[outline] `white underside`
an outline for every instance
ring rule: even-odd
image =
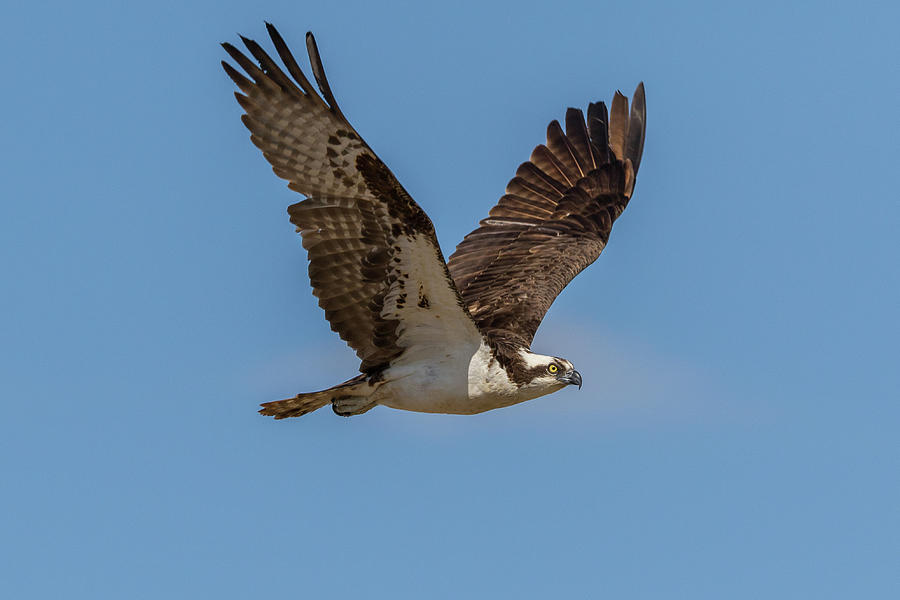
[[[564,385],[520,387],[511,382],[502,366],[492,358],[490,349],[483,341],[475,348],[449,348],[440,356],[425,357],[408,354],[401,356],[384,374],[385,381],[370,398],[379,404],[398,409],[421,412],[457,414],[474,414],[523,402],[561,389]]]
[[[562,388],[564,384],[545,384],[520,387],[511,382],[502,366],[491,355],[491,351],[471,317],[459,306],[457,292],[449,280],[445,268],[435,268],[443,263],[428,236],[400,237],[396,242],[403,261],[397,268],[399,272],[408,275],[393,286],[385,298],[382,316],[399,322],[397,344],[405,350],[382,375],[382,379],[373,390],[366,388],[368,401],[399,409],[422,412],[461,414],[473,414],[511,405],[538,397]]]

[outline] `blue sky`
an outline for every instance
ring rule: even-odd
[[[12,598],[317,598],[602,597],[625,598],[896,598],[899,512],[898,246],[897,8],[886,3],[579,3],[262,3],[8,3],[1,11],[3,209],[0,314],[0,469],[0,595]],[[256,404],[333,384],[355,374],[356,358],[328,328],[308,289],[303,252],[284,209],[299,198],[274,176],[242,127],[218,44],[244,34],[263,42],[265,20],[273,21],[301,57],[305,30],[314,30],[341,108],[433,219],[446,254],[486,212],[554,117],[646,82],[648,136],[635,195],[602,257],[564,291],[542,325],[533,348],[571,359],[584,376],[585,387],[475,417],[422,415],[379,408],[359,418],[340,419],[328,411],[277,424],[255,414]]]

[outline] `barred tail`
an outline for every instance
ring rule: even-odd
[[[259,413],[279,419],[302,416],[333,402],[337,402],[334,411],[343,416],[362,413],[375,405],[369,402],[369,397],[374,390],[365,380],[365,375],[361,375],[328,389],[315,392],[299,394],[295,397],[283,400],[264,403]]]
[[[263,415],[276,417],[274,419],[282,419],[290,417],[299,417],[323,407],[331,401],[334,393],[330,390],[316,392],[303,394],[299,394],[295,397],[283,400],[264,403],[259,413]]]

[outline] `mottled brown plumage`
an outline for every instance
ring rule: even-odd
[[[241,37],[248,51],[258,62],[258,66],[228,42],[222,46],[252,79],[248,79],[223,60],[222,66],[243,93],[234,94],[246,113],[241,119],[251,132],[251,141],[259,147],[277,175],[289,181],[289,187],[309,198],[288,208],[289,217],[303,237],[303,246],[308,250],[310,283],[331,326],[357,353],[364,373],[375,373],[406,349],[398,340],[402,309],[386,304],[386,298],[404,293],[402,238],[423,237],[433,250],[431,260],[436,271],[444,274],[446,267],[430,220],[344,117],[331,92],[312,34],[306,36],[312,70],[323,97],[317,94],[273,25],[267,24],[268,32],[293,81],[255,41]],[[442,282],[443,290],[431,294],[450,293],[459,304],[458,293],[450,280]]]
[[[581,111],[570,108],[566,114],[566,133],[555,120],[548,127],[546,144],[535,147],[529,161],[521,165],[507,186],[506,193],[475,230],[466,236],[449,260],[449,269],[471,314],[482,331],[523,346],[529,346],[541,321],[555,298],[574,277],[597,258],[607,243],[613,223],[625,208],[631,196],[643,146],[646,117],[643,84],[639,84],[629,116],[626,97],[617,92],[613,101],[612,119],[608,119],[605,104],[599,103],[589,105],[587,124]]]

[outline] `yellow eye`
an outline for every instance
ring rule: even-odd
[[[548,369],[549,373],[554,374],[558,373],[558,368],[556,364],[549,364]]]

